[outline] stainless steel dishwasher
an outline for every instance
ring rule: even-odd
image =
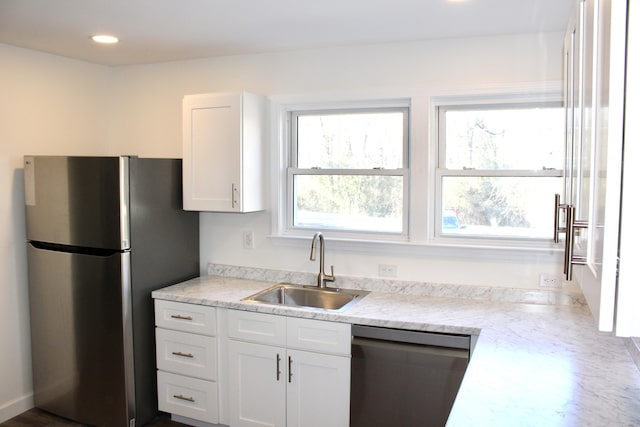
[[[444,426],[450,412],[469,360],[471,341],[470,336],[432,333],[356,325],[353,325],[351,384],[351,404],[350,427],[368,426]]]

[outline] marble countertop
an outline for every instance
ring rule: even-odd
[[[470,362],[447,425],[456,426],[640,426],[640,375],[622,339],[598,332],[588,307],[582,304],[554,305],[519,303],[374,291],[343,312],[330,312],[243,302],[241,299],[272,285],[272,281],[214,276],[205,276],[152,292],[153,298],[331,321],[428,331],[474,335],[478,337]]]

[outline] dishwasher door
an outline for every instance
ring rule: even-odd
[[[351,408],[350,427],[371,426],[441,426],[445,425],[468,363],[471,337],[353,325],[351,384]]]

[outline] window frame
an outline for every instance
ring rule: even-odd
[[[444,233],[442,227],[442,214],[443,178],[449,177],[540,177],[565,178],[563,169],[547,168],[542,164],[540,169],[533,170],[529,169],[447,169],[446,164],[446,111],[481,109],[487,110],[547,107],[563,108],[563,102],[561,96],[553,97],[546,96],[538,98],[535,93],[524,99],[518,98],[496,99],[490,98],[486,99],[472,96],[434,102],[433,107],[435,118],[435,154],[434,189],[433,238],[437,241],[446,242],[502,242],[509,244],[519,243],[526,245],[544,242],[550,239],[518,236],[484,235],[471,235],[451,233]],[[561,152],[565,152],[564,148]]]
[[[286,183],[284,191],[284,203],[280,203],[280,208],[285,210],[281,214],[280,236],[305,236],[311,231],[321,231],[326,235],[331,237],[367,241],[409,241],[410,177],[410,160],[411,106],[409,100],[402,100],[374,101],[366,101],[350,103],[292,105],[285,107],[283,113],[286,118],[286,126],[282,131],[286,137],[285,158],[285,175]],[[402,157],[402,167],[394,169],[375,168],[367,169],[355,169],[349,168],[339,169],[299,168],[297,164],[298,155],[297,132],[297,117],[307,115],[326,114],[365,113],[368,112],[401,112],[403,116]],[[397,176],[402,178],[402,227],[401,232],[345,229],[319,226],[308,227],[294,226],[294,180],[296,175],[325,175],[352,176],[356,175],[379,176]]]
[[[374,253],[385,256],[399,252],[421,256],[432,254],[461,257],[496,259],[539,260],[547,256],[557,257],[564,247],[562,243],[555,243],[551,240],[527,240],[519,239],[505,240],[451,236],[437,237],[435,224],[442,221],[440,214],[436,220],[436,175],[438,150],[437,131],[437,106],[456,105],[531,102],[563,103],[563,88],[561,80],[523,83],[489,84],[484,86],[405,88],[380,89],[364,91],[360,90],[348,91],[340,95],[328,93],[281,94],[270,97],[270,122],[269,133],[272,146],[270,153],[271,172],[270,177],[270,215],[271,233],[267,236],[275,245],[289,247],[306,247],[311,236],[306,230],[291,230],[286,219],[288,194],[287,173],[291,151],[288,112],[343,108],[404,106],[409,108],[409,140],[408,153],[409,159],[408,194],[408,233],[406,237],[374,235],[322,232],[333,241],[331,246],[341,250]],[[549,209],[549,216],[553,214],[551,205]]]

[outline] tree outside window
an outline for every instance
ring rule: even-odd
[[[440,235],[521,238],[550,238],[553,228],[553,216],[549,214],[553,206],[553,195],[562,191],[562,170],[564,151],[564,110],[559,106],[537,105],[523,105],[478,106],[448,106],[439,108],[439,166],[437,174],[440,190],[441,223]]]

